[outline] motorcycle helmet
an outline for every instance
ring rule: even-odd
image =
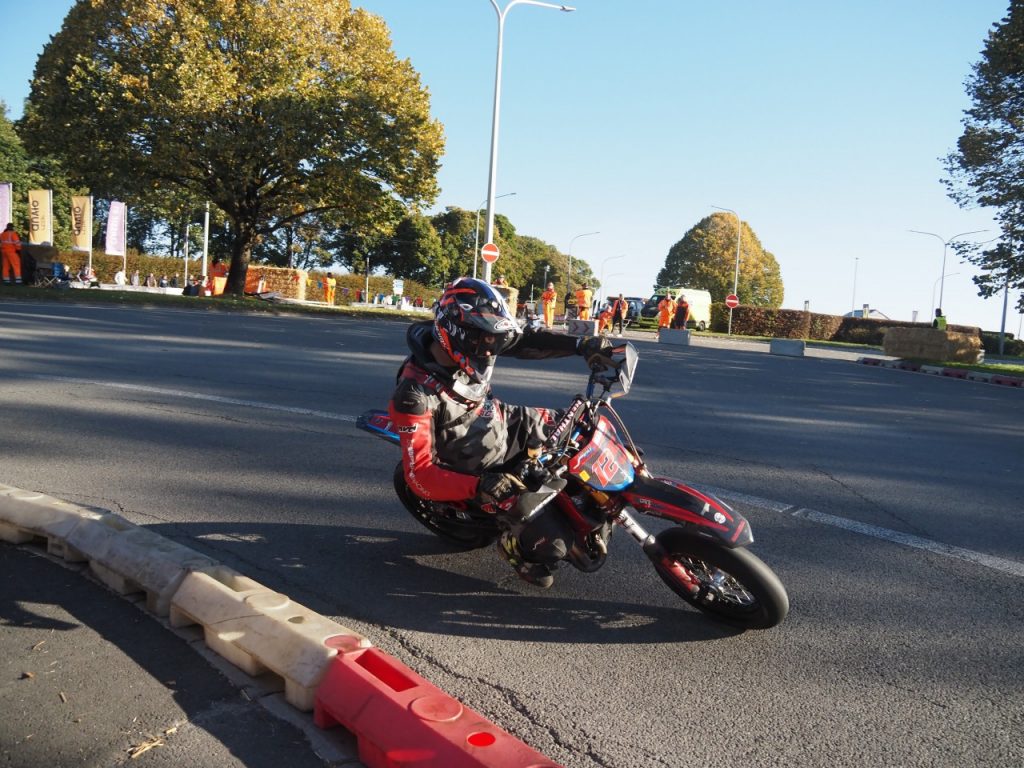
[[[463,277],[456,280],[447,288],[435,307],[433,334],[435,338],[471,383],[486,384],[489,380],[496,357],[516,343],[522,331],[508,308],[504,298],[487,283],[474,278]]]

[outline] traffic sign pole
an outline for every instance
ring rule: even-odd
[[[494,243],[488,242],[481,248],[480,255],[483,261],[488,265],[485,271],[485,281],[490,283],[490,264],[493,264],[499,258],[499,249]]]
[[[739,300],[737,294],[731,294],[726,297],[725,302],[726,305],[729,309],[729,317],[727,333],[731,335],[733,313],[733,309],[739,305]]]

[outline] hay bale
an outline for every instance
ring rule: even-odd
[[[883,349],[886,355],[903,358],[937,362],[977,363],[983,361],[983,351],[980,339],[975,335],[931,328],[913,328],[891,327],[884,336]]]

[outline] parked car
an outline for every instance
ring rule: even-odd
[[[645,302],[641,311],[641,317],[652,318],[658,316],[658,303],[667,296],[675,302],[680,294],[686,296],[690,307],[690,318],[688,324],[704,332],[710,325],[710,316],[711,296],[706,290],[683,287],[678,287],[654,294]]]

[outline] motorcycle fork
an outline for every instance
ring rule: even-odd
[[[686,589],[695,595],[699,593],[701,587],[698,581],[694,579],[687,569],[671,557],[652,535],[630,514],[624,505],[612,519],[614,523],[625,529],[627,533],[639,543],[649,558],[668,572],[672,573]]]

